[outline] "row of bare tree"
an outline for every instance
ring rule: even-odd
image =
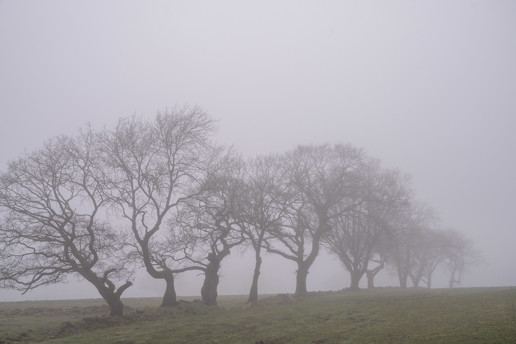
[[[439,264],[445,264],[450,270],[450,286],[457,282],[475,254],[470,242],[453,230],[438,230],[431,226],[433,217],[427,208],[415,204],[408,179],[395,170],[387,170],[361,150],[349,145],[300,146],[289,152],[257,157],[246,161],[232,150],[214,145],[211,140],[214,129],[213,120],[199,108],[185,108],[158,115],[150,122],[134,117],[121,120],[113,130],[96,131],[89,127],[72,137],[57,137],[50,140],[40,149],[11,162],[0,176],[0,287],[27,291],[78,276],[93,284],[110,307],[111,315],[123,315],[122,293],[131,286],[134,270],[142,266],[154,278],[164,280],[166,287],[161,306],[177,305],[174,276],[185,271],[197,270],[205,274],[201,292],[203,302],[208,305],[216,304],[221,262],[236,246],[252,248],[256,257],[249,300],[252,304],[258,300],[258,284],[263,252],[274,254],[297,263],[296,294],[307,294],[307,274],[323,246],[337,255],[351,275],[351,289],[357,289],[364,274],[372,288],[376,274],[388,263],[397,270],[401,287],[406,287],[408,277],[416,287],[423,281],[430,287],[432,274]]]

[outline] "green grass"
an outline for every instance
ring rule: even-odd
[[[365,290],[357,292],[317,293],[294,302],[293,298],[279,297],[270,298],[257,307],[244,307],[245,296],[220,297],[220,307],[207,307],[197,303],[184,303],[178,308],[158,309],[159,299],[128,299],[124,301],[128,308],[126,318],[110,320],[106,317],[98,318],[99,312],[108,315],[100,300],[62,301],[56,304],[42,302],[26,303],[0,303],[0,343],[8,337],[21,342],[63,343],[115,343],[119,344],[142,343],[317,343],[516,343],[516,288],[475,288],[471,289],[404,290],[396,289]],[[60,326],[65,321],[71,322],[72,326]],[[60,338],[49,338],[57,334],[61,327]],[[38,309],[37,315],[30,313]]]

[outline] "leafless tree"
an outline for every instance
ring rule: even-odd
[[[426,228],[414,234],[412,243],[414,246],[412,250],[413,252],[413,260],[409,274],[414,287],[419,287],[420,282],[424,282],[427,288],[431,288],[433,274],[436,269],[445,259],[449,243],[444,233],[439,230],[430,228]]]
[[[10,163],[6,172],[2,173],[0,179],[0,207],[3,211],[3,223],[0,233],[0,280],[3,286],[17,289],[26,292],[35,288],[67,280],[71,276],[79,276],[92,283],[109,306],[112,316],[122,316],[124,306],[120,299],[123,292],[132,285],[127,267],[123,236],[107,223],[106,200],[103,194],[104,180],[101,171],[101,163],[96,148],[95,135],[88,129],[75,138],[61,137],[48,141],[42,149]],[[123,278],[127,280],[119,287],[115,287],[115,282]]]
[[[261,254],[262,249],[266,240],[271,239],[271,232],[279,225],[286,215],[290,200],[282,182],[282,173],[277,156],[271,155],[258,157],[250,161],[248,165],[245,181],[246,190],[244,191],[246,196],[242,203],[241,211],[238,215],[245,224],[243,227],[246,240],[254,250],[255,256],[255,264],[250,292],[247,303],[256,304],[258,300],[258,283],[262,261]]]
[[[351,280],[350,289],[355,290],[359,289],[359,283],[364,274],[368,274],[369,284],[373,284],[372,279],[384,266],[381,255],[377,265],[373,270],[368,269],[374,255],[378,251],[376,247],[381,237],[388,229],[390,220],[394,213],[407,203],[410,192],[406,186],[406,178],[400,175],[399,171],[382,171],[378,161],[371,160],[363,172],[366,182],[363,183],[363,190],[356,196],[363,201],[356,207],[350,211],[343,213],[332,221],[333,230],[324,237],[324,244],[333,253],[337,255],[350,274]]]
[[[179,237],[183,238],[185,256],[189,264],[189,269],[203,270],[205,278],[201,290],[202,302],[207,305],[217,305],[219,274],[222,260],[230,254],[232,249],[242,244],[245,239],[243,231],[246,224],[241,217],[242,211],[241,207],[245,205],[245,200],[243,172],[244,165],[242,159],[231,152],[221,155],[220,160],[210,167],[207,178],[203,184],[199,185],[199,190],[196,195],[181,203],[177,218],[170,225],[172,231],[181,228]]]
[[[381,229],[372,219],[367,216],[364,204],[361,209],[357,208],[335,219],[333,226],[335,227],[324,240],[326,245],[332,253],[336,254],[339,259],[346,268],[350,274],[351,279],[350,290],[358,290],[360,280],[365,273],[373,253],[373,249]]]
[[[306,281],[309,270],[319,253],[322,237],[331,230],[331,221],[335,218],[357,206],[356,194],[361,182],[361,172],[364,160],[364,153],[349,145],[340,145],[332,146],[325,145],[321,146],[300,146],[284,155],[282,163],[285,177],[284,183],[292,200],[290,204],[288,215],[274,231],[274,240],[264,241],[267,251],[281,256],[296,263],[298,267],[296,277],[296,295],[303,295],[307,293]]]
[[[386,250],[388,263],[395,268],[398,276],[401,288],[407,288],[407,281],[416,264],[415,255],[419,249],[418,244],[420,242],[421,234],[435,218],[435,213],[431,208],[425,205],[411,201],[408,206],[400,210],[393,218],[393,224],[384,244]]]
[[[116,128],[103,134],[104,161],[106,168],[106,177],[107,181],[105,192],[110,202],[129,226],[135,240],[134,246],[141,258],[146,271],[154,278],[164,280],[166,287],[161,306],[172,306],[177,304],[173,275],[186,270],[179,265],[182,258],[182,249],[170,241],[167,231],[162,230],[163,224],[174,215],[176,207],[195,195],[198,189],[197,185],[203,182],[204,171],[206,162],[206,152],[210,151],[209,138],[213,130],[213,123],[206,113],[198,108],[185,107],[158,114],[152,122],[147,122],[135,117],[120,120]]]
[[[461,283],[464,273],[472,266],[481,264],[485,262],[485,260],[481,252],[474,248],[472,241],[456,230],[452,229],[448,229],[445,233],[447,242],[445,255],[445,263],[444,263],[450,274],[449,283],[449,288],[452,288],[456,285]]]

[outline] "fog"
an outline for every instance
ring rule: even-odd
[[[436,209],[444,226],[455,228],[471,238],[484,255],[488,264],[473,268],[464,278],[463,287],[516,285],[516,210],[516,1],[396,1],[380,2],[358,1],[216,1],[28,1],[0,0],[0,170],[5,170],[7,162],[41,146],[46,139],[61,134],[73,134],[88,122],[97,128],[112,127],[119,118],[134,114],[151,119],[158,111],[184,104],[199,105],[218,121],[217,142],[233,146],[246,156],[290,150],[299,144],[350,143],[381,159],[384,166],[412,174],[417,198]],[[235,251],[223,262],[219,294],[247,294],[251,281],[253,260],[246,253]],[[335,257],[322,253],[310,270],[307,287],[311,290],[341,289],[349,285],[349,275]],[[294,292],[296,265],[277,257],[265,256],[260,281],[260,293]],[[73,282],[37,290],[22,296],[19,292],[0,290],[0,301],[18,300],[99,297],[91,285]],[[123,296],[162,296],[164,286],[139,273],[134,284]],[[177,276],[177,295],[198,295],[202,277],[194,273]],[[394,276],[383,270],[376,285],[397,285]],[[436,279],[434,287],[446,287],[446,279]]]

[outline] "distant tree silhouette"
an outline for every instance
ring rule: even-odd
[[[351,279],[350,289],[355,290],[359,289],[359,283],[364,274],[368,274],[369,284],[373,284],[372,280],[376,274],[383,266],[383,260],[380,259],[380,263],[375,269],[369,270],[369,265],[375,255],[378,251],[377,247],[381,239],[389,229],[389,222],[393,214],[400,209],[408,202],[411,192],[406,186],[405,179],[396,171],[382,171],[377,161],[372,161],[364,169],[364,182],[359,197],[360,204],[352,210],[341,214],[332,221],[332,230],[324,238],[323,243],[332,253],[336,255],[349,272]]]

